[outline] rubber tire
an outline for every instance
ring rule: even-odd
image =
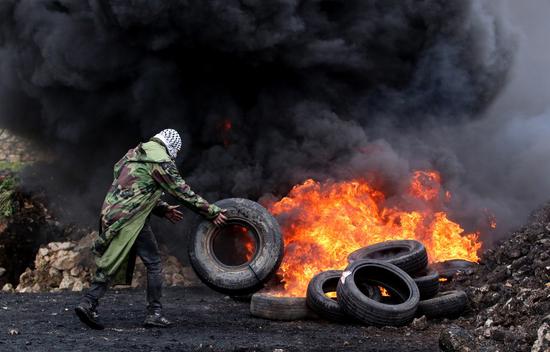
[[[470,270],[474,270],[478,265],[477,263],[464,260],[460,259],[452,259],[454,260],[449,260],[441,262],[433,263],[432,267],[439,272],[440,277],[448,279],[452,279],[454,275],[460,272],[466,272]]]
[[[237,266],[228,266],[221,263],[214,255],[211,249],[214,237],[219,230],[211,221],[202,221],[199,225],[195,234],[191,239],[189,247],[189,255],[190,263],[199,278],[209,287],[219,292],[235,296],[251,294],[264,287],[264,283],[268,281],[278,268],[282,260],[284,252],[282,235],[279,225],[275,219],[267,210],[257,203],[246,199],[231,198],[218,201],[214,204],[227,210],[225,214],[228,219],[226,224],[244,224],[254,229],[257,236],[256,254],[250,262]]]
[[[463,291],[446,291],[438,294],[436,297],[420,302],[418,310],[418,316],[425,315],[426,317],[431,319],[436,318],[455,318],[461,315],[466,310],[468,303],[468,299],[466,293]]]
[[[348,266],[342,275],[337,288],[337,294],[339,298],[339,302],[345,313],[353,317],[364,324],[378,326],[401,326],[409,324],[414,318],[420,299],[420,294],[418,288],[411,277],[401,269],[394,265],[383,261],[375,260],[358,260]],[[367,278],[373,280],[386,284],[394,290],[399,291],[401,295],[408,298],[402,303],[398,304],[385,304],[374,300],[368,297],[359,290],[357,283]]]
[[[348,255],[348,263],[363,259],[368,259],[381,260],[395,265],[409,274],[413,274],[426,268],[428,264],[428,258],[425,246],[420,242],[413,240],[398,240],[394,241],[388,241],[379,243],[359,249]],[[405,253],[397,254],[387,254],[383,252],[395,250],[398,249],[405,250]]]
[[[354,322],[354,319],[347,315],[342,309],[338,301],[327,297],[325,293],[336,291],[337,285],[343,271],[339,270],[330,270],[318,274],[311,279],[308,285],[306,297],[306,302],[309,308],[321,317],[331,321],[346,323]],[[381,295],[379,290],[376,287],[370,286],[363,289],[370,291],[369,298],[377,301],[381,301]]]
[[[423,300],[429,299],[437,295],[440,289],[439,274],[438,272],[431,268],[427,268],[413,276],[413,281],[417,284],[420,294],[420,299]]]
[[[294,320],[303,320],[313,318],[314,316],[307,306],[305,297],[280,297],[262,293],[256,293],[251,297],[250,312],[253,316],[266,319],[273,320],[291,321]]]

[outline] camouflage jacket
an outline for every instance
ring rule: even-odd
[[[93,252],[98,256],[96,263],[102,275],[108,277],[117,274],[120,268],[124,266],[134,242],[151,212],[162,215],[168,205],[160,200],[164,192],[168,193],[175,197],[187,207],[210,219],[215,218],[221,210],[218,206],[212,205],[191,190],[180,175],[175,164],[168,155],[166,149],[162,143],[153,139],[130,150],[126,154],[114,167],[114,180],[105,198],[101,213],[101,226],[100,233],[92,248]]]

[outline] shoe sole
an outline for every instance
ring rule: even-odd
[[[81,322],[82,322],[89,327],[96,330],[103,330],[104,326],[100,324],[89,319],[86,313],[83,308],[77,307],[75,309],[76,316],[77,315]]]

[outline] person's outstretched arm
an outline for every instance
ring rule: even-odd
[[[209,219],[216,219],[223,210],[215,205],[211,204],[191,190],[190,186],[183,180],[176,167],[175,163],[171,162],[166,162],[155,165],[152,174],[153,179],[160,185],[164,191],[175,197],[187,207]]]

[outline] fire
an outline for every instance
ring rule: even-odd
[[[441,178],[438,172],[432,171],[414,171],[410,185],[410,193],[414,196],[421,199],[428,201],[433,200],[439,196],[441,188]]]
[[[225,118],[220,124],[219,126],[221,133],[221,137],[223,141],[224,146],[227,147],[231,144],[231,132],[233,128],[233,126],[232,122],[229,118]]]
[[[379,288],[380,292],[383,297],[390,297],[390,295],[386,288],[385,288],[381,286],[377,287]]]
[[[245,251],[245,257],[247,262],[251,261],[256,251],[255,245],[253,241],[248,241],[244,243]]]
[[[447,193],[442,189],[440,174],[434,171],[417,171],[412,174],[408,195],[426,204],[420,208],[405,210],[393,201],[391,208],[383,206],[386,200],[385,194],[371,186],[367,181],[358,179],[349,181],[320,183],[310,179],[294,187],[286,197],[268,206],[269,210],[276,216],[281,224],[285,243],[285,256],[278,273],[284,286],[284,296],[304,296],[309,280],[316,274],[325,270],[345,268],[347,255],[355,250],[368,245],[388,240],[405,239],[416,239],[425,244],[431,262],[453,259],[478,260],[477,252],[481,247],[478,233],[467,233],[456,223],[450,220],[445,212],[441,210],[442,203],[447,197]]]
[[[485,214],[487,218],[488,225],[490,229],[494,230],[497,228],[497,224],[496,217],[489,209],[485,209]]]

